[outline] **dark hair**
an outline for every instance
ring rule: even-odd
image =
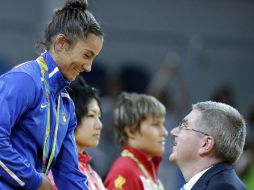
[[[52,43],[53,39],[56,35],[61,33],[65,35],[70,45],[76,42],[77,39],[83,39],[87,38],[89,34],[94,34],[94,35],[103,37],[103,31],[101,27],[94,17],[87,9],[88,4],[86,0],[67,0],[63,8],[57,9],[55,11],[52,19],[46,28],[44,32],[44,36],[42,40],[38,44],[38,48],[44,50],[49,50]]]
[[[75,105],[75,110],[78,126],[81,122],[81,120],[83,116],[87,115],[88,111],[88,104],[94,99],[96,100],[101,111],[101,107],[99,93],[96,89],[86,84],[84,80],[81,76],[78,76],[70,85],[68,89],[69,94],[73,101]]]

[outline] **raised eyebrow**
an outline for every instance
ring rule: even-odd
[[[87,52],[91,54],[91,56],[95,56],[95,53],[93,51],[86,49],[85,52],[86,50],[86,54]]]

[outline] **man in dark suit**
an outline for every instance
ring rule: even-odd
[[[238,111],[232,107],[226,104],[208,101],[206,102],[200,102],[192,106],[192,110],[182,121],[180,125],[172,130],[171,133],[175,140],[169,160],[174,163],[180,168],[187,183],[180,189],[186,190],[246,190],[246,187],[236,174],[232,166],[232,165],[239,157],[242,154],[246,135],[246,125],[244,119]]]

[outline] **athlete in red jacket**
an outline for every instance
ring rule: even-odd
[[[118,99],[117,106],[114,113],[114,129],[117,142],[123,147],[123,150],[120,157],[114,163],[104,183],[105,187],[109,190],[163,190],[163,186],[158,177],[158,167],[161,160],[161,156],[165,149],[165,139],[168,133],[164,126],[165,114],[165,107],[155,98],[151,96],[141,94],[129,93],[122,93]]]

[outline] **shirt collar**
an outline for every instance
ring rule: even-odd
[[[78,155],[78,160],[83,163],[85,164],[89,164],[90,160],[91,162],[92,157],[85,152],[79,152]]]
[[[211,168],[211,167],[208,168],[203,170],[193,176],[189,181],[190,182],[188,182],[184,185],[184,189],[187,190],[191,190],[191,189],[200,178],[205,172]]]
[[[49,78],[50,92],[54,95],[58,96],[59,94],[63,89],[64,88],[69,85],[70,81],[66,80],[63,76],[61,72],[59,70],[55,62],[48,51],[45,51],[42,55],[47,65],[48,69]]]

